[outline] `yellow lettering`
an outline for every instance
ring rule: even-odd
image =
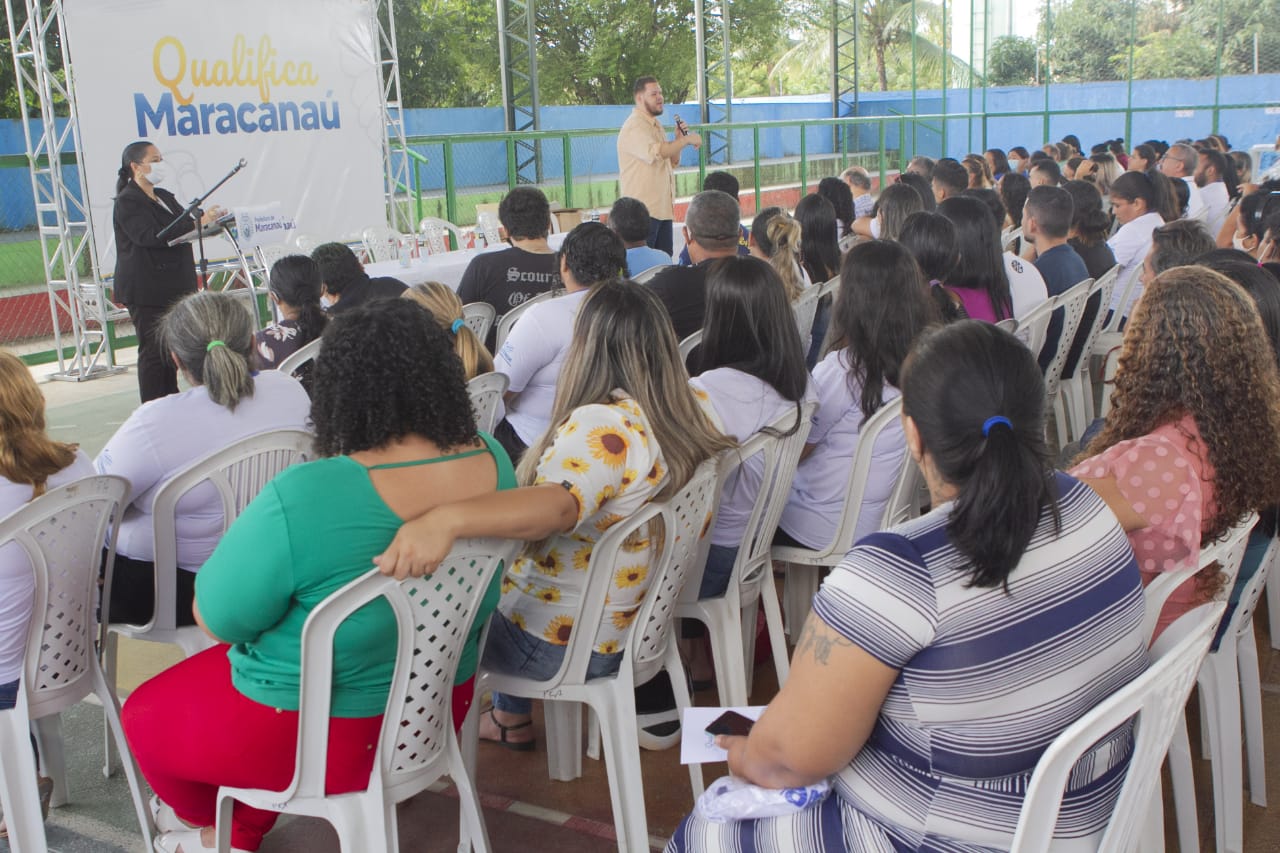
[[[237,34],[225,59],[201,58],[189,59],[184,44],[172,36],[157,40],[153,53],[153,68],[157,81],[172,94],[178,105],[189,105],[194,101],[194,89],[221,87],[256,87],[262,103],[270,102],[273,86],[312,87],[320,85],[320,78],[310,61],[285,60],[277,66],[278,53],[269,35],[262,34],[254,50],[250,48],[245,34]],[[193,91],[184,95],[180,87],[187,81]]]
[[[157,41],[153,50],[153,71],[158,82],[172,94],[177,104],[182,105],[192,104],[193,94],[183,95],[179,88],[185,76],[187,60],[185,48],[181,41],[171,36],[167,36]],[[168,78],[164,69],[164,53],[166,48],[171,48],[175,51],[176,67],[176,75]]]

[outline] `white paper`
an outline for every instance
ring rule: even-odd
[[[733,708],[713,707],[690,707],[685,709],[682,720],[681,755],[680,760],[682,764],[698,764],[727,761],[727,752],[714,744],[715,736],[705,732],[706,727],[728,710],[735,711],[752,720],[758,720],[766,706],[742,706]]]

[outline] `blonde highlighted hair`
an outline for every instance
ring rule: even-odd
[[[45,399],[25,364],[12,353],[0,350],[0,475],[14,483],[32,485],[32,498],[45,494],[47,478],[70,465],[74,461],[77,445],[54,441],[46,435]]]
[[[801,226],[793,217],[783,211],[769,220],[766,230],[768,240],[772,248],[769,259],[770,264],[782,280],[784,290],[789,301],[795,301],[806,287],[802,277],[801,234]]]
[[[454,327],[457,321],[464,320],[463,304],[454,291],[442,283],[433,281],[416,285],[406,290],[402,297],[415,301],[427,310],[441,327],[451,333],[454,350],[462,361],[465,377],[468,381],[478,375],[494,371],[494,364],[492,356],[484,345],[464,322]]]

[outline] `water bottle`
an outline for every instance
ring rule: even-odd
[[[400,238],[399,243],[398,255],[399,261],[399,266],[403,268],[409,267],[411,263],[412,248],[409,241],[412,238]]]

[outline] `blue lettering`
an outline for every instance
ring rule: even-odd
[[[250,103],[242,103],[237,110],[237,118],[240,128],[247,133],[252,133],[258,130],[257,122],[251,122],[245,114],[254,110],[257,105]]]
[[[341,129],[340,104],[335,100],[324,101],[243,103],[238,105],[227,102],[176,105],[172,94],[166,91],[153,105],[144,93],[134,93],[134,100],[137,135],[144,139],[152,132],[164,131],[170,136],[185,136],[285,131],[308,131]],[[330,91],[326,97],[333,98]]]
[[[183,136],[200,135],[199,113],[194,105],[179,105],[176,110],[179,115],[177,126],[177,130],[178,134]]]
[[[323,102],[320,107],[321,117],[321,122],[324,129],[336,129],[340,127],[339,105],[337,101],[330,101],[333,111],[331,118],[325,109],[325,105]],[[333,93],[331,91],[326,93],[326,98],[332,98]]]
[[[216,108],[219,113],[215,125],[215,132],[219,134],[232,134],[237,132],[238,128],[236,121],[236,116],[234,107],[230,103],[222,102],[216,105]]]
[[[217,107],[213,104],[204,103],[199,105],[200,119],[200,133],[206,135],[209,133],[209,119]]]
[[[279,130],[286,131],[291,129],[289,125],[289,117],[292,116],[293,120],[293,129],[300,129],[300,121],[299,108],[297,104],[290,102],[283,102],[279,104]]]
[[[168,135],[173,136],[175,132],[175,122],[173,96],[167,92],[161,96],[154,109],[150,105],[143,93],[135,93],[134,98],[138,137],[143,138],[148,137],[148,124],[152,125],[156,131],[160,130],[162,120],[165,124]]]
[[[319,108],[314,102],[308,101],[301,104],[301,118],[300,129],[305,130],[318,130],[320,125],[319,114]]]
[[[279,120],[276,106],[268,102],[260,105],[260,114],[258,122],[259,129],[263,132],[272,132],[279,129]]]

